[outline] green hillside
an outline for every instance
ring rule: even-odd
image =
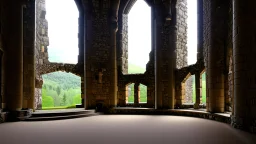
[[[141,67],[134,64],[130,64],[129,62],[128,69],[128,73],[130,74],[139,73],[143,73],[147,70],[146,69]]]
[[[46,109],[50,107],[54,107],[56,108],[61,107],[70,106],[81,103],[81,78],[73,74],[64,72],[54,72],[47,74],[43,75],[44,85],[43,83],[42,94],[42,105],[43,109]]]

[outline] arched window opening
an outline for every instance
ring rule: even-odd
[[[139,103],[147,103],[147,86],[146,86],[142,84],[140,84],[140,88],[139,91],[140,89],[139,98]]]
[[[134,104],[134,85],[136,84],[132,83],[126,86],[126,104]]]
[[[129,74],[134,73],[144,73],[146,70],[146,64],[148,63],[149,59],[149,54],[151,50],[151,8],[147,5],[145,1],[141,0],[138,0],[134,5],[128,15],[128,72]]]
[[[76,104],[81,104],[81,78],[71,73],[62,72],[58,71],[59,72],[54,72],[47,74],[42,75],[43,79],[42,94],[42,109],[55,109],[64,108],[62,109],[69,108],[76,108]]]
[[[188,17],[187,22],[188,29],[187,30],[187,43],[188,55],[187,57],[188,61],[188,65],[195,64],[197,60],[197,0],[188,0],[187,3],[187,13]]]
[[[192,75],[186,80],[185,85],[185,91],[184,104],[194,104],[196,100],[196,96],[195,85],[195,75]]]
[[[46,0],[45,5],[46,3],[46,18],[48,22],[48,29],[49,45],[47,48],[43,47],[42,50],[44,51],[48,50],[49,60],[51,62],[65,63],[76,64],[78,60],[78,21],[79,13],[76,5],[74,1],[72,0]]]
[[[204,71],[201,75],[201,85],[202,83],[201,87],[202,86],[201,90],[201,94],[200,103],[204,105],[206,105],[206,74]]]

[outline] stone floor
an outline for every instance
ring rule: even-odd
[[[6,123],[0,124],[0,143],[3,144],[66,144],[78,143],[97,144],[105,144],[109,143],[114,144],[189,144],[256,144],[256,135],[241,131],[233,128],[227,124],[214,121],[197,118],[173,116],[153,116],[131,115],[100,115],[97,116],[73,119],[53,121],[35,122],[26,122]]]

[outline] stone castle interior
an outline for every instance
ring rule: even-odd
[[[256,67],[255,63],[256,57],[256,29],[255,12],[256,0],[195,0],[197,4],[197,60],[195,64],[189,65],[187,60],[188,55],[187,40],[188,19],[187,0],[143,0],[151,10],[151,49],[145,73],[135,74],[128,73],[128,14],[136,2],[141,0],[73,0],[79,12],[78,25],[78,60],[76,64],[49,62],[49,43],[47,13],[45,4],[47,0],[0,0],[0,94],[0,143],[4,144],[17,143],[21,140],[25,143],[62,143],[81,142],[86,137],[88,143],[102,143],[107,141],[114,143],[188,143],[256,143]],[[81,78],[81,104],[72,109],[60,110],[42,110],[42,87],[44,82],[42,75],[59,71],[63,71],[77,75]],[[191,91],[191,87],[185,83],[194,75],[195,83],[195,102],[186,96],[186,91]],[[146,103],[140,103],[140,85],[145,85],[147,88]],[[132,82],[134,86],[134,103],[128,103],[128,87]],[[205,102],[203,102],[202,77],[205,73],[206,87],[206,93]],[[48,128],[53,129],[48,134]],[[17,138],[12,140],[11,135]],[[97,136],[103,138],[97,140]]]

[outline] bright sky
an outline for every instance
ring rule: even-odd
[[[48,29],[49,43],[50,43],[48,47],[49,59],[52,62],[73,63],[76,64],[78,60],[78,19],[79,15],[77,7],[74,1],[75,0],[46,0],[46,18],[48,21]]]
[[[50,41],[50,45],[48,46],[49,58],[50,62],[77,63],[78,51],[78,18],[79,14],[75,2],[72,0],[46,0],[46,18],[48,21],[48,34]],[[132,63],[145,68],[147,63],[149,59],[149,55],[151,48],[151,10],[149,6],[142,0],[138,0],[132,8],[128,16],[128,56],[128,62]],[[187,0],[188,4],[188,64],[194,64],[196,61],[197,39],[197,5],[196,0]],[[58,6],[60,2],[62,5]]]
[[[188,41],[187,45],[188,49],[188,65],[195,64],[197,60],[197,0],[187,0],[188,6],[188,18],[187,22],[188,24]]]
[[[141,67],[146,68],[146,65],[149,60],[149,54],[151,50],[151,9],[146,3],[144,0],[137,0],[137,1],[133,6],[128,15],[128,63],[131,63],[137,65]]]

